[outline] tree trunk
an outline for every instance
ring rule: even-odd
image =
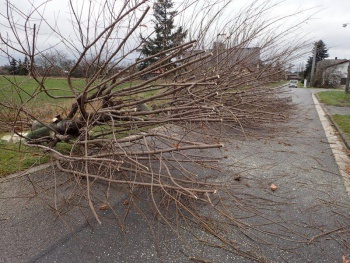
[[[346,82],[345,93],[348,94],[350,93],[349,83],[350,73],[350,59],[349,62],[347,76]]]

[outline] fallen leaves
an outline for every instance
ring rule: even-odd
[[[350,263],[350,260],[347,259],[346,256],[343,255],[342,258],[342,263]]]
[[[284,142],[279,141],[281,142],[278,142],[278,144],[286,146],[291,146],[293,145],[289,143],[282,141]]]
[[[174,143],[173,145],[178,151],[179,149],[179,144],[178,143]]]
[[[236,181],[240,181],[241,179],[241,175],[239,174],[235,174],[234,177],[235,182]]]
[[[102,204],[99,208],[99,210],[107,210],[108,206],[107,204]]]
[[[350,175],[350,166],[346,165],[345,168],[346,173]]]
[[[270,187],[270,188],[272,191],[276,191],[277,190],[277,186],[275,184],[271,184]]]

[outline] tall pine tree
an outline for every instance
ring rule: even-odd
[[[182,44],[188,32],[181,27],[175,28],[174,22],[174,18],[178,12],[174,11],[171,11],[173,4],[171,0],[157,0],[154,4],[153,8],[154,12],[154,16],[155,20],[153,20],[155,32],[155,37],[146,39],[141,36],[144,43],[142,46],[141,53],[144,58],[146,58],[157,54],[160,52],[164,51]],[[156,56],[145,61],[139,65],[139,69],[141,70],[147,67],[153,63],[162,60],[167,54],[161,54],[163,55]],[[165,61],[161,64],[167,64],[170,61]]]
[[[10,62],[10,68],[9,66],[10,70],[10,74],[16,75],[18,70],[18,67],[17,62],[13,57]]]
[[[312,51],[312,54],[314,54],[314,49],[316,46],[316,64],[320,61],[325,59],[325,58],[329,57],[328,50],[325,43],[321,40],[320,40],[316,42]],[[310,56],[307,61],[304,73],[304,78],[308,78],[311,74],[313,56]]]
[[[19,60],[18,64],[17,73],[15,74],[20,75],[27,75],[28,73],[28,61],[26,56],[25,59],[23,63],[21,62],[23,61]]]

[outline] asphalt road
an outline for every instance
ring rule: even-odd
[[[314,105],[309,89],[292,89],[290,94],[296,106],[293,116],[287,123],[273,125],[273,129],[266,131],[250,131],[248,138],[236,133],[225,139],[226,150],[222,151],[210,150],[207,154],[225,156],[220,163],[222,180],[231,181],[238,173],[241,178],[231,189],[237,196],[237,200],[230,207],[232,213],[249,227],[237,229],[237,242],[249,244],[249,250],[264,254],[266,258],[274,262],[342,262],[342,256],[350,258],[350,199]],[[55,188],[43,191],[58,178],[51,170],[44,170],[34,175],[0,183],[0,262],[162,262],[193,262],[189,258],[191,252],[165,225],[154,222],[153,229],[158,228],[157,234],[149,229],[149,222],[135,211],[131,211],[125,223],[125,231],[117,226],[110,211],[104,211],[105,217],[101,226],[93,220],[86,221],[81,212],[89,209],[65,208],[63,199],[52,199],[55,193]],[[212,262],[255,262],[217,249],[204,247],[191,241],[191,235],[185,233],[184,236],[200,255]],[[115,208],[121,207],[124,200],[122,193],[115,197]],[[271,191],[270,186],[273,182],[277,187],[277,191]],[[73,189],[60,189],[67,194]],[[54,212],[53,207],[59,208],[60,213]],[[155,244],[155,236],[159,243]]]

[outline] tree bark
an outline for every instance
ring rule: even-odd
[[[345,93],[348,94],[350,93],[349,83],[350,73],[350,59],[349,62],[347,76],[346,82]]]

